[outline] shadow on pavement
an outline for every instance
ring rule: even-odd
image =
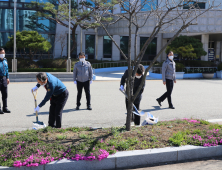
[[[67,109],[62,111],[64,112],[62,113],[67,113],[77,111],[86,110],[88,109],[78,109],[80,110],[72,109]],[[48,112],[39,112],[38,115],[47,115],[50,113]],[[26,115],[27,117],[36,116],[34,112],[33,114]]]
[[[146,109],[148,110],[141,109],[145,112],[149,112],[163,110],[168,109],[170,108],[162,108],[159,106],[151,106],[155,108],[153,109]]]

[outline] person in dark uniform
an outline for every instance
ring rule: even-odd
[[[143,76],[144,76],[143,74],[145,70],[142,64],[139,64],[136,74],[134,82],[133,93],[134,94],[135,94],[140,85],[142,81]],[[134,102],[134,104],[139,111],[140,106],[140,103],[142,98],[142,94],[144,90],[145,85],[145,81],[144,84],[137,97]],[[128,79],[128,71],[127,69],[121,79],[120,86],[120,90],[124,91],[124,85],[126,82],[127,77]],[[140,116],[136,115],[132,113],[132,122],[133,120],[135,125],[140,125]],[[128,106],[128,101],[126,97],[125,101],[126,105],[126,110]],[[127,86],[126,89],[128,88]]]
[[[93,81],[93,75],[92,68],[90,62],[86,61],[85,60],[85,54],[82,52],[80,52],[79,55],[79,60],[81,60],[74,65],[73,74],[74,84],[78,85],[77,86],[77,92],[78,90],[77,97],[76,110],[79,110],[80,105],[81,105],[80,101],[82,96],[82,89],[84,88],[86,96],[87,104],[87,108],[88,110],[92,110],[91,106],[90,85]]]
[[[175,82],[176,84],[176,76],[175,71],[176,73],[175,62],[174,63],[173,58],[174,56],[172,51],[171,50],[168,54],[168,56],[165,62],[163,62],[162,67],[162,74],[163,84],[166,85],[167,92],[164,93],[161,97],[156,99],[159,105],[161,106],[161,102],[162,102],[167,98],[168,100],[169,108],[174,109],[176,109],[175,108],[172,103],[171,96],[174,84]]]
[[[0,106],[0,114],[8,113],[12,113],[10,112],[12,111],[8,110],[7,105],[7,87],[9,84],[10,83],[8,71],[8,66],[7,59],[5,57],[5,50],[2,48],[0,48],[0,89],[2,94],[2,98],[3,106],[2,111]]]
[[[46,90],[47,92],[45,97],[42,101],[34,110],[36,113],[36,111],[39,112],[40,108],[45,105],[45,104],[50,98],[50,102],[49,119],[48,126],[49,126],[57,128],[61,128],[62,116],[63,109],[67,101],[69,94],[68,90],[67,90],[65,85],[57,78],[49,73],[47,73],[41,72],[37,74],[36,77],[38,83],[35,87],[31,89],[31,93],[32,91],[36,91],[40,86],[43,86]]]

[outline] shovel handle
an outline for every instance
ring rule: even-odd
[[[128,97],[126,93],[124,93],[126,92],[121,90],[121,89],[119,89],[125,96],[128,100]],[[135,105],[133,103],[133,106],[136,112],[136,113],[140,114],[139,113]]]
[[[32,89],[32,93],[34,97],[35,103],[35,109],[37,106],[37,102],[36,97],[37,99],[38,90],[36,90],[36,95]],[[36,119],[38,123],[38,112],[36,110]]]

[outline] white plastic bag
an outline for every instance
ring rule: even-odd
[[[145,120],[143,121],[142,126],[147,125],[152,125],[157,123],[158,122],[158,118],[156,118],[151,114],[148,112],[147,111],[147,116]]]
[[[32,129],[35,130],[42,129],[40,128],[45,128],[46,127],[45,123],[44,125],[40,125],[36,123],[33,123]]]

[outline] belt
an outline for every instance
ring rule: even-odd
[[[0,78],[5,78],[7,76],[0,76]]]

